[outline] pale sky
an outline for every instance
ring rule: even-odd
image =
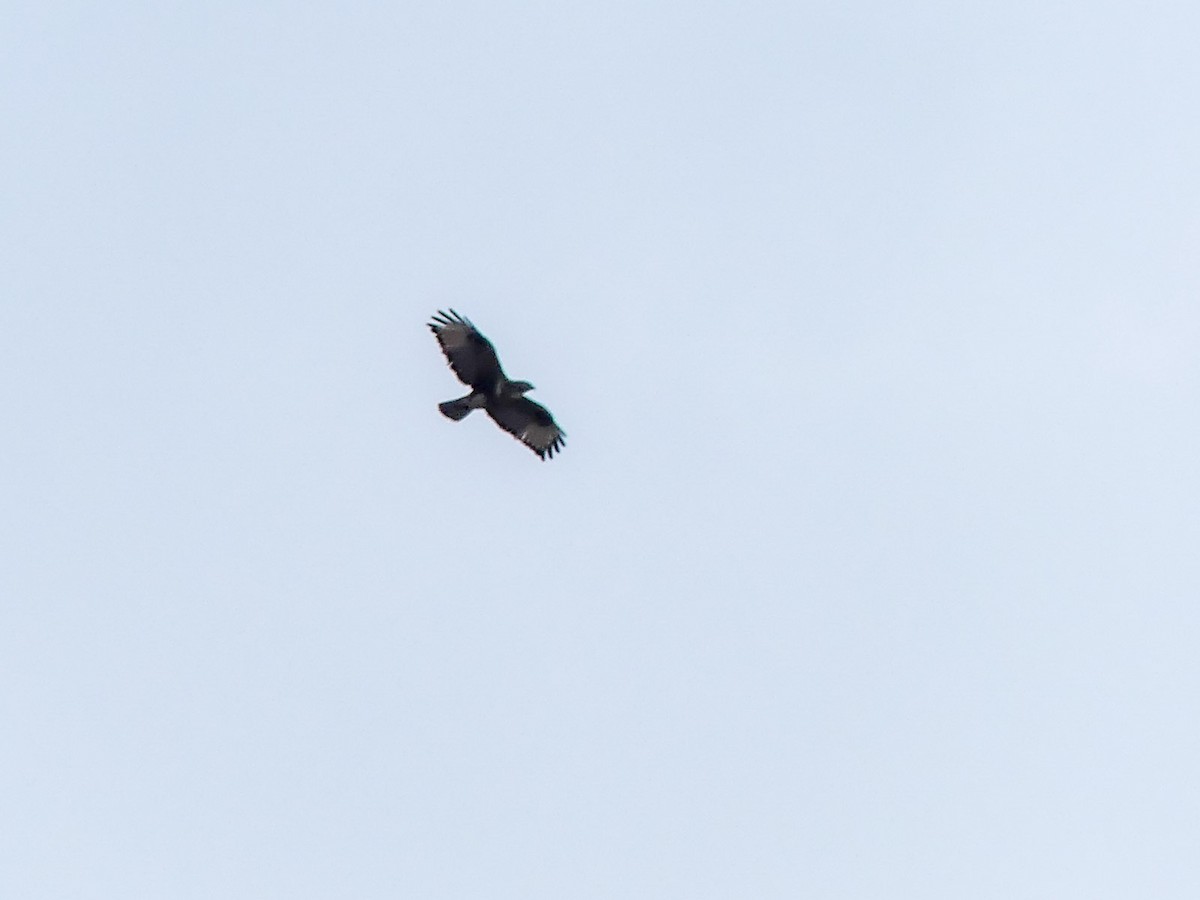
[[[0,414],[0,897],[33,900],[393,898],[546,900],[1196,898],[1200,893],[1200,10],[1192,3],[403,3],[13,3],[0,16]],[[462,393],[424,323],[449,306],[472,318],[570,435],[564,453],[545,464],[478,414],[451,424],[435,405]]]

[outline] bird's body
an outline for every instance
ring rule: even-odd
[[[474,409],[484,409],[492,420],[531,449],[543,460],[550,458],[565,445],[565,434],[545,408],[523,395],[534,388],[529,382],[511,380],[506,377],[491,342],[469,321],[451,309],[448,313],[439,311],[429,324],[456,376],[473,390],[466,396],[439,404],[439,409],[446,417],[456,421],[463,419]]]

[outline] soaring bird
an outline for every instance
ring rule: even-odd
[[[429,324],[451,368],[460,381],[473,389],[467,396],[438,404],[442,414],[454,421],[461,420],[473,410],[483,408],[494,422],[530,448],[544,461],[563,448],[566,434],[555,422],[549,411],[524,395],[535,388],[530,382],[510,380],[505,376],[493,345],[470,321],[451,309],[448,313],[439,311]]]

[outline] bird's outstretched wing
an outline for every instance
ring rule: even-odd
[[[515,398],[490,402],[487,408],[488,415],[503,429],[511,434],[536,453],[543,460],[550,458],[564,447],[566,433],[557,425],[547,409],[524,396]]]
[[[451,309],[448,313],[440,311],[432,318],[429,327],[436,337],[450,366],[460,381],[478,390],[488,390],[504,377],[495,349],[489,340],[469,321]]]

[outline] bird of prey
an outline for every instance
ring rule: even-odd
[[[429,327],[436,337],[451,368],[460,381],[473,389],[468,395],[439,404],[439,410],[449,419],[459,422],[473,410],[482,408],[494,422],[530,448],[544,461],[562,449],[565,443],[565,433],[555,422],[547,409],[523,395],[534,388],[529,382],[510,380],[505,376],[493,345],[470,321],[451,309],[448,313],[440,311],[432,317]]]

